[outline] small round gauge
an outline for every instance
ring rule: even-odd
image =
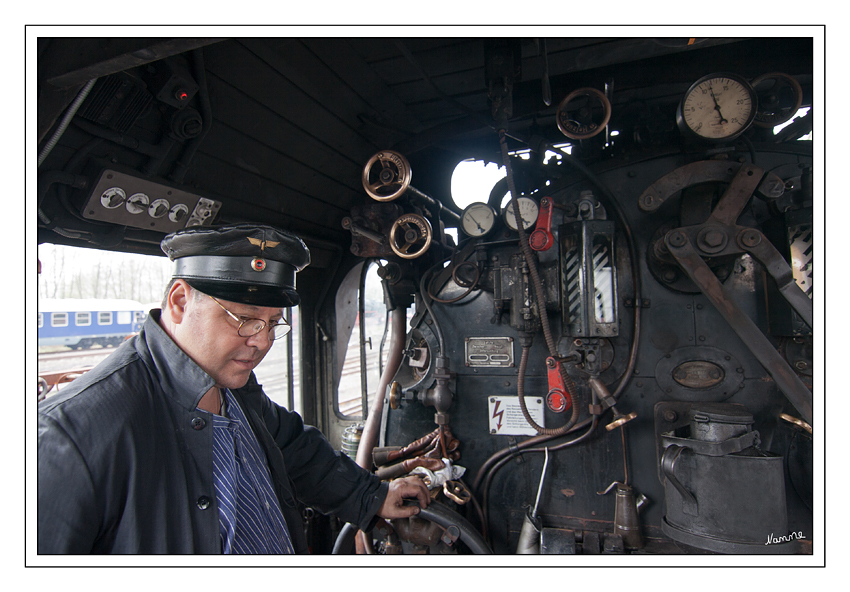
[[[677,122],[681,130],[685,133],[706,141],[719,142],[733,139],[748,129],[753,122],[757,111],[757,99],[755,91],[747,80],[734,74],[719,73],[706,76],[698,80],[688,89],[677,110]]]
[[[517,201],[520,217],[522,221],[523,229],[526,230],[536,223],[539,213],[538,205],[533,199],[526,197],[517,197]],[[503,210],[503,216],[505,224],[512,230],[517,231],[517,226],[516,219],[512,206],[513,202],[509,201]]]
[[[783,73],[769,73],[758,77],[751,83],[758,97],[758,106],[754,124],[760,127],[773,127],[786,122],[795,116],[801,105],[803,96],[800,84],[792,77]]]
[[[482,202],[478,202],[470,205],[464,210],[461,216],[461,230],[470,237],[481,237],[489,233],[492,229],[495,223],[496,217],[496,212],[487,204]]]

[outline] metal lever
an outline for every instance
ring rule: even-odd
[[[551,198],[545,197],[540,200],[539,212],[536,227],[529,236],[529,244],[532,249],[536,251],[547,251],[554,243],[554,237],[551,231],[551,223],[553,208],[553,204]]]
[[[549,390],[547,395],[546,402],[549,409],[554,412],[558,413],[562,413],[571,406],[571,398],[566,388],[558,366],[558,362],[552,357],[548,357],[546,361]]]

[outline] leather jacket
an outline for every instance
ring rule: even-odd
[[[213,422],[211,414],[196,408],[201,398],[214,384],[214,380],[192,361],[158,325],[160,310],[154,309],[139,334],[121,345],[112,355],[58,394],[38,404],[38,553],[220,553],[219,517],[212,477]],[[267,456],[271,476],[296,552],[308,552],[303,523],[296,500],[369,531],[375,524],[376,514],[387,494],[388,486],[333,449],[318,429],[303,424],[300,416],[269,401],[253,373],[245,387],[232,390]]]

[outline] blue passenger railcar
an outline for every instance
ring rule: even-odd
[[[137,301],[118,299],[44,299],[39,302],[38,321],[38,346],[64,345],[76,349],[88,348],[93,345],[110,346],[118,345],[129,336],[139,331],[146,315],[143,305]]]

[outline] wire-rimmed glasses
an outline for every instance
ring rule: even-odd
[[[237,315],[233,313],[226,308],[214,297],[205,294],[217,304],[232,318],[240,324],[237,330],[239,336],[246,338],[256,335],[261,331],[268,326],[269,329],[268,340],[273,341],[287,335],[291,329],[291,326],[283,316],[280,321],[269,323],[261,319],[249,318]]]

